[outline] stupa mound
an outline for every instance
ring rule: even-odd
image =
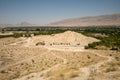
[[[74,47],[79,47],[77,46],[82,47],[83,47],[89,44],[90,43],[100,41],[94,38],[85,36],[80,33],[75,32],[71,31],[65,31],[67,32],[52,35],[43,35],[37,36],[33,38],[30,44],[36,45],[37,46],[41,45],[42,46],[52,46],[50,47],[55,46],[59,46]]]

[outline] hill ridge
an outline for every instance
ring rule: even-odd
[[[79,18],[74,18],[66,19],[56,22],[48,24],[51,26],[108,26],[106,25],[110,26],[108,25],[114,25],[119,26],[120,24],[120,14],[108,14],[110,15],[105,15],[95,16],[91,16]]]

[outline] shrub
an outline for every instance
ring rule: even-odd
[[[91,49],[89,48],[94,49],[95,49],[96,46],[99,45],[99,42],[95,42],[88,44],[88,46],[85,46],[85,49]]]
[[[34,60],[32,58],[32,63],[34,63]]]
[[[0,72],[3,73],[7,73],[3,70],[1,71]]]
[[[14,36],[12,35],[0,35],[0,38],[12,37]]]
[[[88,54],[87,57],[89,60],[91,58]]]
[[[74,73],[70,75],[70,78],[74,78],[80,76],[78,74],[74,74]]]
[[[118,50],[118,48],[114,47],[113,47],[109,50]]]
[[[106,72],[116,71],[116,68],[114,67],[110,67],[106,69]]]
[[[89,49],[89,47],[87,46],[83,47],[86,49]]]

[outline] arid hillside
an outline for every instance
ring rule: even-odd
[[[79,18],[75,18],[67,19],[56,22],[49,24],[51,26],[103,26],[116,25],[116,26],[120,25],[120,14],[111,14],[113,15],[108,15],[94,16]]]
[[[71,31],[65,31],[67,32],[57,34],[49,35],[43,35],[37,36],[32,39],[31,40],[30,45],[37,45],[37,46],[41,45],[53,47],[56,46],[65,46],[68,47],[66,46],[71,47],[76,47],[74,46],[79,47],[83,47],[87,45],[89,43],[100,41],[94,38],[85,36],[80,33],[75,32]]]
[[[107,50],[88,50],[81,48],[83,47],[89,43],[99,41],[97,39],[80,34],[82,33],[78,33],[71,31],[65,31],[67,32],[51,35],[41,35],[33,37],[15,38],[4,38],[0,39],[0,80],[120,80],[120,56],[120,52]]]

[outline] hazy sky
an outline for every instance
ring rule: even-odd
[[[57,21],[68,18],[72,18],[88,16],[93,16],[98,15],[109,14],[120,13],[120,0],[0,0],[0,24],[8,23],[10,24],[14,24],[26,21],[27,22],[38,24],[43,24],[52,22]]]

